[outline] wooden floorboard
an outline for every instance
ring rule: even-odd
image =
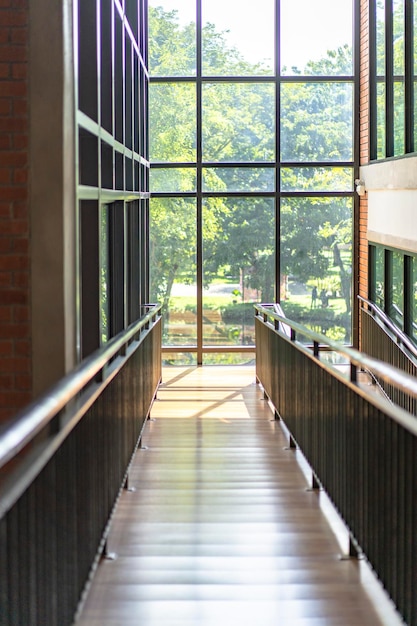
[[[254,367],[164,368],[161,386],[143,437],[143,449],[138,449],[129,478],[130,491],[125,490],[119,501],[108,540],[108,549],[118,556],[113,560],[101,560],[77,622],[78,626],[206,626],[398,626],[400,622],[363,561],[341,559],[342,549],[335,528],[341,527],[324,494],[309,489],[309,471],[299,452],[288,448],[288,441],[280,422],[274,421],[272,412],[255,381]]]

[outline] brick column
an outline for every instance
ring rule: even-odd
[[[30,303],[29,247],[30,241],[28,199],[28,164],[29,158],[28,135],[28,28],[29,0],[0,0],[0,421],[3,421],[31,399],[31,372]]]
[[[359,112],[360,126],[360,165],[366,165],[369,161],[369,4],[368,0],[360,0],[360,7],[360,108]],[[368,217],[368,201],[367,194],[360,197],[359,221],[359,240],[358,244],[359,256],[359,294],[363,297],[368,297],[368,241],[367,237]],[[360,317],[359,317],[359,349],[361,336]]]

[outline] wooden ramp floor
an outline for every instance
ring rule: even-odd
[[[374,581],[364,561],[341,559],[342,550],[335,533],[329,525],[324,494],[309,490],[308,472],[299,453],[287,448],[287,440],[280,423],[276,421],[255,380],[254,367],[165,368],[162,384],[143,438],[144,449],[138,450],[130,476],[131,491],[125,490],[119,500],[108,542],[109,550],[118,556],[113,560],[103,559],[98,568],[76,626],[83,626],[375,626],[400,624],[390,604]]]

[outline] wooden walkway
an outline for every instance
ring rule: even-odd
[[[101,561],[76,626],[397,626],[401,623],[362,560],[343,560],[341,546],[327,516],[337,523],[323,493],[309,490],[308,470],[299,452],[289,449],[280,423],[272,420],[273,415],[255,380],[254,367],[165,368],[163,374],[164,380],[143,438],[144,449],[138,450],[130,476],[130,485],[135,491],[124,491],[118,505],[108,543],[117,558]]]

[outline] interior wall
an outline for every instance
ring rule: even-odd
[[[30,227],[28,201],[28,163],[29,147],[28,140],[29,110],[28,89],[29,77],[28,30],[30,26],[29,13],[29,0],[10,0],[0,3],[0,28],[1,50],[0,77],[0,362],[0,422],[5,420],[30,400],[32,380],[31,374],[30,289]]]
[[[75,156],[73,30],[72,32],[73,12],[72,0],[31,0],[30,5],[30,145],[30,197],[32,257],[31,261],[32,281],[32,339],[33,393],[35,397],[75,366],[75,313],[76,301],[75,278]]]
[[[408,158],[394,159],[361,167],[361,177],[365,183],[368,199],[368,238],[370,242],[377,243],[410,252],[417,252],[417,157],[413,156]]]
[[[368,238],[370,242],[376,243],[406,251],[417,253],[417,190],[376,190],[369,192]]]

